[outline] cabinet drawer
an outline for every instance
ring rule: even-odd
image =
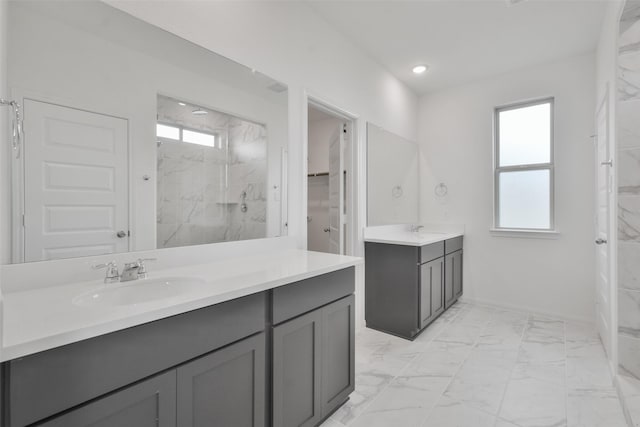
[[[164,374],[152,378],[113,393],[88,404],[80,407],[44,423],[38,423],[36,427],[85,427],[90,426],[113,427],[176,427],[176,371],[172,370]]]
[[[273,290],[273,323],[277,324],[325,305],[351,294],[355,291],[355,267],[347,268],[279,287]]]
[[[442,241],[420,247],[420,262],[425,263],[441,257],[444,255],[444,243]]]
[[[445,250],[446,254],[449,254],[458,250],[461,250],[463,247],[463,236],[459,236],[454,238],[446,240],[445,243]]]
[[[264,330],[266,315],[266,294],[259,293],[253,295],[156,321],[10,361],[7,373],[10,413],[7,427],[21,427],[50,416],[115,390],[260,331]]]

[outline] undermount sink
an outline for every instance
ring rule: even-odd
[[[205,284],[204,280],[186,277],[175,277],[173,278],[145,279],[132,281],[113,285],[106,285],[102,289],[86,292],[79,295],[73,299],[73,304],[80,306],[127,306],[145,303],[170,298],[184,294],[194,290]]]

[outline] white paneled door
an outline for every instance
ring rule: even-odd
[[[128,125],[127,120],[38,101],[26,99],[24,103],[24,261],[36,261],[129,251],[128,152]]]
[[[329,148],[329,227],[330,231],[329,244],[329,249],[330,253],[339,254],[344,254],[344,199],[343,195],[344,183],[344,167],[343,162],[344,134],[344,125],[341,123],[331,137]]]
[[[608,94],[606,93],[596,113],[596,126],[597,130],[596,139],[596,212],[596,318],[598,330],[603,344],[608,355],[612,358],[612,342],[614,330],[613,311],[613,290],[611,286],[611,270],[610,217],[613,189],[612,163],[609,142],[609,119]]]

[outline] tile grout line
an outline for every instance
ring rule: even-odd
[[[346,427],[350,424],[355,423],[358,418],[365,413],[370,406],[376,401],[391,384],[394,380],[398,378],[420,355],[414,355],[398,373],[391,378],[388,384],[381,388],[379,392],[368,404],[364,406],[362,412],[352,419],[348,424],[344,424],[334,419],[333,420]],[[443,329],[432,338],[425,344],[428,344],[432,342],[444,332],[456,318],[460,315],[462,308],[456,313]]]
[[[420,424],[421,426],[425,426],[424,425],[433,411],[438,405],[444,396],[447,390],[453,381],[461,370],[464,365],[469,359],[474,350],[477,346],[479,338],[486,329],[490,321],[487,321],[483,328],[480,332],[480,335],[476,339],[472,345],[467,355],[463,361],[459,364],[458,368],[452,376],[437,400],[433,404],[429,412],[425,417]]]
[[[532,316],[532,314],[527,311],[527,316],[523,330],[521,334],[520,340],[518,344],[518,348],[514,365],[511,369],[508,379],[503,391],[499,406],[494,423],[494,427],[501,419],[500,415],[508,387],[511,381],[514,372],[517,366],[519,357],[522,350],[522,345],[524,338],[529,326],[529,322]]]
[[[396,379],[419,357],[425,353],[420,353],[422,354],[413,356],[401,370],[398,374],[393,376],[389,382],[389,383],[385,385],[373,399],[363,408],[362,412],[351,420],[349,424],[356,422],[357,419],[366,412],[369,407],[376,401],[377,401],[386,389],[390,386],[392,382]],[[447,322],[444,328],[432,338],[425,344],[429,344],[434,341],[441,335],[460,314],[460,310],[459,312],[455,314],[449,322]]]

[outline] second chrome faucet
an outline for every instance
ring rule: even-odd
[[[113,261],[92,266],[93,269],[99,269],[106,268],[106,273],[104,283],[109,284],[119,282],[124,282],[148,278],[148,271],[147,273],[145,262],[150,261],[156,261],[156,258],[141,258],[136,261],[129,263],[125,263],[122,274],[119,273],[117,262]]]

